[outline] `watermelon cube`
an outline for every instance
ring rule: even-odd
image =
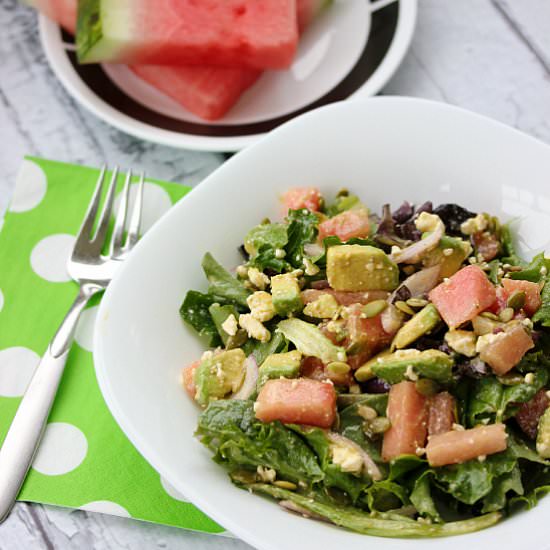
[[[263,69],[281,69],[289,67],[297,50],[298,36],[296,0],[201,0],[81,0],[79,4],[77,30],[77,52],[80,63],[109,62],[134,64],[183,65],[206,65]]]
[[[466,322],[471,320],[480,313],[493,305],[496,300],[496,291],[483,270],[477,266],[472,265],[463,268],[451,277],[433,289],[429,294],[429,298],[435,305],[441,316],[450,328],[456,328]]]
[[[423,448],[426,440],[427,432],[428,414],[427,399],[417,392],[414,382],[404,381],[391,386],[388,402],[387,415],[392,425],[384,434],[382,449],[382,459],[387,462],[404,454],[416,454],[417,450]]]
[[[507,435],[504,424],[498,423],[485,426],[481,425],[468,430],[452,431],[431,436],[426,447],[426,453],[430,466],[434,467],[462,463],[475,458],[503,451],[507,448]]]
[[[505,331],[495,334],[489,334],[482,336],[478,342],[482,342],[480,353],[481,360],[489,364],[495,373],[501,376],[505,374],[518,364],[526,352],[534,347],[534,342],[520,321],[515,321],[513,324],[507,325]]]
[[[281,198],[283,205],[285,208],[285,213],[289,210],[296,210],[305,208],[311,211],[319,211],[322,196],[319,189],[315,187],[296,187],[290,189],[283,194]]]
[[[523,308],[525,312],[529,317],[535,314],[542,304],[541,291],[541,287],[536,283],[524,280],[516,280],[504,278],[502,284],[506,293],[507,297],[511,296],[514,292],[524,292],[526,296],[525,304]]]
[[[352,238],[363,238],[368,236],[370,232],[370,224],[369,215],[367,211],[363,209],[348,210],[326,220],[319,225],[319,238],[321,241],[328,236],[337,236],[344,242]]]
[[[307,378],[295,379],[272,379],[265,383],[258,396],[254,407],[256,416],[260,421],[267,422],[278,420],[284,423],[304,424],[328,429],[333,423],[336,417],[336,392],[331,382],[323,382]]]

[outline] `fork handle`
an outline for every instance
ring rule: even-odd
[[[103,287],[89,283],[83,283],[74,302],[49,345],[34,374],[15,415],[0,451],[0,523],[6,519],[14,504],[34,457],[45,428],[46,422],[62,376],[78,319],[89,299]]]

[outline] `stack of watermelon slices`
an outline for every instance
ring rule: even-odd
[[[223,117],[249,87],[253,85],[265,69],[284,69],[290,66],[296,52],[299,34],[331,0],[183,0],[25,0],[30,4],[76,35],[78,62],[126,63],[136,75],[175,100],[184,107],[201,118],[212,121]]]

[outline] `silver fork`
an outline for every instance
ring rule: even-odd
[[[116,217],[108,255],[101,254],[106,242],[114,200],[118,171],[117,167],[113,170],[103,209],[98,219],[98,213],[106,171],[103,166],[91,201],[75,243],[68,267],[69,274],[79,285],[79,293],[48,347],[37,368],[22,400],[2,446],[0,450],[0,523],[7,517],[12,508],[32,462],[42,436],[64,369],[79,316],[92,296],[105,289],[122,263],[138,240],[142,206],[144,174],[140,175],[137,197],[131,214],[126,238],[124,238],[128,210],[131,172],[127,174]],[[92,237],[92,231],[97,219],[97,229]]]

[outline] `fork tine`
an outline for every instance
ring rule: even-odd
[[[129,197],[129,193],[132,176],[131,170],[128,169],[123,190],[121,194],[121,199],[115,219],[115,224],[111,243],[110,252],[112,256],[117,256],[122,250],[123,239],[127,216]]]
[[[106,170],[106,166],[103,165],[100,172],[92,198],[75,242],[75,248],[79,247],[87,246],[90,240],[91,233],[93,228],[100,202]]]
[[[124,246],[124,251],[129,251],[136,243],[139,239],[139,231],[141,222],[143,201],[144,179],[144,174],[142,171],[139,178],[138,188],[129,226],[127,240]]]
[[[118,167],[115,167],[112,172],[111,180],[105,201],[98,224],[96,233],[90,243],[91,254],[99,254],[104,245],[109,225],[113,205],[116,186],[118,175]]]

